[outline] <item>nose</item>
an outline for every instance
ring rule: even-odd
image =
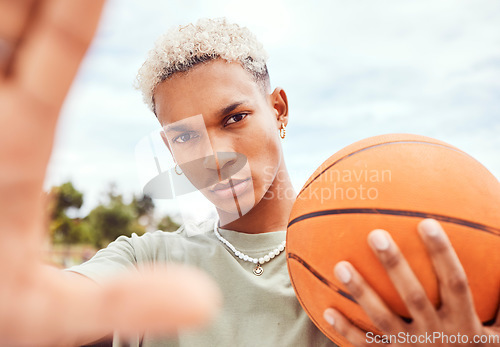
[[[214,152],[214,155],[209,156],[205,157],[204,162],[204,166],[206,169],[217,170],[221,170],[226,169],[236,163],[238,157],[236,152]]]
[[[211,170],[218,171],[219,178],[223,169],[227,169],[235,164],[237,160],[237,153],[233,149],[234,144],[232,139],[226,137],[216,136],[219,134],[214,134],[210,133],[207,129],[211,147],[213,155],[207,155],[204,160],[204,168]]]

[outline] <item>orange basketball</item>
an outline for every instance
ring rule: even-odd
[[[373,137],[357,142],[335,153],[313,173],[299,193],[290,216],[287,235],[287,260],[290,277],[300,303],[313,321],[331,340],[342,346],[351,345],[323,320],[323,311],[329,307],[336,308],[363,330],[376,332],[369,319],[345,288],[332,274],[336,263],[342,260],[350,261],[390,307],[400,316],[408,318],[409,314],[383,268],[367,244],[367,236],[373,229],[386,229],[396,242],[423,286],[431,302],[438,307],[440,302],[436,277],[424,246],[417,232],[417,225],[423,218],[434,218],[442,224],[461,261],[467,275],[478,315],[483,322],[492,321],[499,304],[500,282],[500,183],[486,168],[466,153],[446,143],[422,136],[402,134]]]

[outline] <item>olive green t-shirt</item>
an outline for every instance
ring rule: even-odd
[[[138,236],[134,234],[130,238],[122,236],[98,253],[88,262],[70,269],[99,282],[133,266],[143,263],[164,263],[173,262],[195,266],[207,272],[216,281],[222,292],[224,300],[222,310],[211,325],[200,331],[181,332],[174,338],[157,340],[143,336],[142,346],[266,346],[335,346],[310,320],[298,302],[289,279],[284,252],[262,266],[265,272],[260,276],[253,275],[254,264],[237,258],[230,250],[217,239],[213,231],[215,220],[210,220],[197,224],[185,224],[177,232],[167,232],[157,231]],[[238,250],[252,257],[262,257],[278,246],[286,237],[286,231],[278,231],[259,234],[247,234],[225,229],[219,229],[222,236],[226,239]]]

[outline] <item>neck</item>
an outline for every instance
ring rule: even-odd
[[[222,211],[217,210],[221,221],[221,227],[245,233],[253,234],[269,232],[281,230],[286,230],[290,213],[296,198],[296,194],[291,182],[289,175],[284,162],[282,162],[272,184],[261,199],[249,212],[227,224],[222,224],[225,218]]]

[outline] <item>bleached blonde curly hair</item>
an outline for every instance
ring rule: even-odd
[[[225,18],[208,19],[204,18],[199,20],[194,24],[172,28],[157,40],[154,48],[149,51],[147,59],[139,70],[135,86],[142,91],[144,101],[155,114],[154,94],[156,86],[176,73],[187,71],[197,64],[220,58],[230,62],[239,62],[245,70],[252,74],[255,80],[264,91],[270,91],[270,82],[266,64],[267,54],[262,45],[246,27],[241,27],[236,24],[228,23]]]

